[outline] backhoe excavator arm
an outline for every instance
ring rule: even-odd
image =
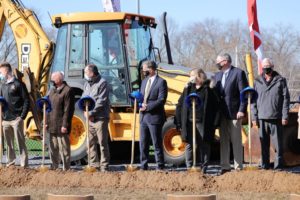
[[[50,68],[54,50],[54,44],[49,39],[40,24],[33,11],[24,8],[23,3],[19,0],[0,0],[0,36],[2,36],[5,22],[9,25],[13,33],[16,43],[18,55],[18,68],[22,73],[15,72],[15,75],[24,82],[30,95],[31,114],[29,113],[25,122],[26,133],[32,136],[32,133],[37,133],[37,131],[41,130],[40,115],[35,107],[35,103],[38,98],[46,94]],[[34,118],[35,124],[33,123],[32,118]]]

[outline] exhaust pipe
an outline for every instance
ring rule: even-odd
[[[168,60],[168,64],[174,65],[173,64],[175,63],[173,63],[171,51],[170,46],[169,37],[168,33],[167,26],[166,18],[167,12],[164,12],[163,15],[163,31],[165,43],[167,55]]]

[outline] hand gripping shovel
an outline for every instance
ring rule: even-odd
[[[135,170],[138,168],[133,165],[134,161],[135,142],[136,124],[137,105],[137,104],[143,102],[143,97],[141,93],[137,91],[134,91],[128,96],[132,99],[134,99],[134,110],[133,114],[134,116],[133,120],[132,141],[131,156],[131,160],[130,165],[127,165],[126,168],[127,171],[130,172],[137,171]]]
[[[81,110],[86,112],[86,126],[87,142],[88,160],[88,164],[84,169],[85,173],[86,172],[92,173],[96,171],[96,168],[92,166],[91,167],[90,158],[90,152],[89,135],[89,111],[93,110],[93,109],[95,106],[95,102],[91,97],[87,96],[84,97],[83,97],[78,101],[78,105]]]
[[[49,170],[49,168],[43,164],[45,164],[45,149],[46,131],[47,122],[46,117],[48,116],[45,114],[51,112],[52,108],[51,109],[51,104],[48,96],[47,96],[39,99],[38,98],[37,104],[39,109],[42,110],[43,114],[43,129],[42,134],[43,132],[42,145],[42,163],[40,167],[39,166],[38,171],[43,172],[45,172]]]
[[[3,152],[3,136],[2,129],[3,131],[2,127],[3,129],[2,122],[2,113],[7,107],[7,103],[5,99],[1,96],[0,97],[0,168],[2,168],[3,164],[2,166]]]
[[[187,171],[192,172],[198,172],[201,170],[196,167],[196,103],[199,106],[201,106],[201,100],[199,96],[195,93],[191,93],[186,99],[186,103],[187,103],[189,107],[192,106],[192,117],[193,117],[192,121],[192,125],[193,149],[193,166]]]
[[[248,146],[249,160],[249,164],[246,168],[245,166],[245,170],[256,170],[259,168],[257,167],[252,165],[252,149],[251,132],[251,106],[250,108],[251,103],[255,102],[258,96],[257,92],[252,88],[251,87],[247,87],[241,91],[240,97],[241,101],[245,103],[247,102],[248,104]]]

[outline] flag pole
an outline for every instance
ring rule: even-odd
[[[235,67],[238,67],[238,46],[236,46],[235,49]]]
[[[253,43],[255,52],[257,56],[258,60],[257,65],[258,63],[258,75],[260,75],[262,73],[262,69],[261,62],[263,58],[263,54],[262,41],[260,33],[258,21],[257,10],[256,0],[248,0],[247,3],[248,22],[248,23],[250,34],[251,39]]]
[[[137,13],[140,14],[140,0],[137,0]]]

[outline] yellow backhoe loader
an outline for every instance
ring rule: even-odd
[[[18,53],[18,70],[14,73],[25,83],[30,94],[31,104],[31,110],[25,121],[25,132],[29,138],[40,138],[41,116],[35,105],[37,98],[46,95],[50,73],[54,71],[64,71],[65,79],[74,90],[77,100],[81,96],[84,82],[83,75],[83,69],[87,63],[93,63],[97,65],[101,74],[108,82],[110,86],[111,115],[109,127],[112,151],[120,155],[125,153],[123,142],[130,141],[133,127],[132,120],[133,114],[132,103],[128,94],[139,89],[141,81],[140,66],[142,61],[146,59],[157,59],[159,52],[153,45],[150,29],[156,28],[155,18],[146,16],[127,13],[75,13],[61,14],[52,16],[53,25],[58,29],[56,45],[50,41],[33,12],[25,8],[20,0],[0,0],[0,34],[2,34],[6,21],[14,34]],[[187,74],[188,68],[170,66],[159,64],[159,74],[168,81],[169,91],[166,107],[168,119],[164,127],[164,146],[167,162],[180,165],[184,160],[184,146],[181,140],[180,133],[176,131],[171,118],[174,114],[176,103],[183,88],[188,79]],[[76,106],[75,114],[72,120],[72,130],[70,135],[71,143],[71,160],[80,160],[86,156],[86,134],[85,119]],[[135,126],[137,134],[140,126]],[[135,139],[139,141],[139,133]]]
[[[154,47],[150,30],[156,28],[155,18],[136,14],[118,12],[114,13],[74,13],[60,14],[52,16],[52,23],[58,30],[56,44],[52,43],[46,35],[37,18],[33,12],[25,8],[20,0],[0,0],[0,37],[6,21],[12,30],[16,43],[18,54],[19,72],[15,74],[25,83],[30,94],[31,110],[25,121],[25,132],[29,138],[40,138],[41,116],[35,105],[37,98],[46,95],[50,73],[54,71],[63,71],[67,82],[74,89],[77,100],[81,96],[84,82],[83,75],[83,69],[87,63],[93,63],[97,65],[101,74],[108,82],[110,86],[111,115],[109,127],[112,152],[129,157],[131,151],[125,151],[123,144],[131,140],[132,129],[139,133],[139,126],[133,127],[133,104],[128,94],[135,90],[139,90],[141,81],[140,65],[143,60],[148,59],[156,60],[159,64],[158,74],[167,80],[168,86],[168,98],[165,107],[168,118],[163,127],[163,141],[164,153],[166,162],[177,165],[184,162],[184,146],[179,133],[173,124],[173,118],[178,98],[188,80],[188,68],[173,65],[169,47],[167,33],[165,35],[168,57],[168,64],[160,63],[160,52]],[[71,143],[71,160],[75,161],[86,157],[86,133],[85,120],[77,106],[72,121],[72,130],[70,135]],[[138,142],[140,134],[135,134]]]

